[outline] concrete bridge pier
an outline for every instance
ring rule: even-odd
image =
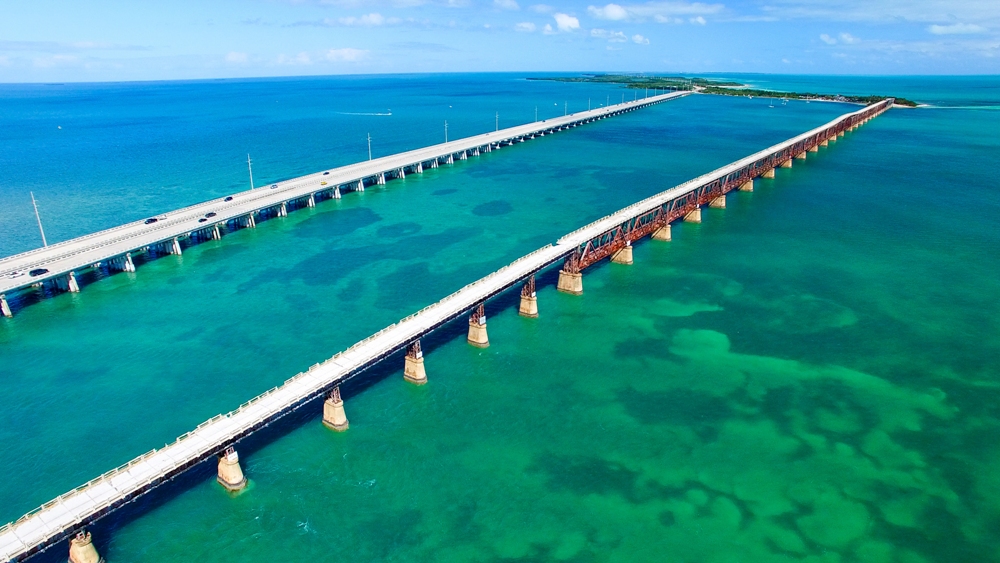
[[[380,172],[377,176],[376,183],[379,185],[385,185],[386,183],[385,174]]]
[[[616,264],[629,265],[633,265],[633,250],[631,245],[631,241],[627,240],[625,246],[614,253],[611,258],[611,262]]]
[[[653,240],[662,241],[671,241],[671,226],[669,223],[660,227],[653,232],[652,237]]]
[[[396,175],[398,179],[405,179],[405,171],[403,168],[399,168],[397,171]]]
[[[416,167],[416,172],[422,175],[423,171],[422,163],[418,163]]]
[[[818,153],[819,149],[818,145],[812,145],[808,150],[807,148],[807,152],[814,153]]]
[[[403,376],[405,380],[416,385],[424,385],[427,381],[427,377],[424,364],[424,360],[419,341],[419,339],[411,344],[405,357],[404,364],[404,372]]]
[[[126,253],[123,259],[123,271],[133,273],[137,270],[136,269],[130,253]]]
[[[334,198],[332,199],[341,199],[341,193],[338,185],[334,189],[332,197]]]
[[[93,544],[91,533],[84,530],[80,530],[70,540],[68,563],[103,563],[105,560],[99,554]]]
[[[356,190],[359,192],[363,192],[365,191],[365,187],[363,181],[364,180],[358,180]]]
[[[221,235],[220,225],[219,224],[215,224],[212,229],[211,234],[211,239],[216,240],[221,240],[222,236]]]
[[[484,348],[489,346],[486,318],[484,304],[481,304],[470,314],[468,335],[467,339],[470,344],[477,347]]]
[[[480,156],[480,151],[479,147],[477,147],[473,149],[473,156]]]
[[[287,217],[287,202],[283,202],[280,204],[279,211],[279,217]]]
[[[323,418],[323,424],[327,427],[335,431],[340,432],[346,431],[349,426],[344,407],[344,403],[340,396],[339,385],[332,390],[324,403]]]
[[[696,207],[695,209],[685,214],[683,221],[685,222],[698,223],[702,223],[701,212],[701,207]]]
[[[829,144],[829,139],[822,139],[824,140],[820,141],[819,146],[823,147],[827,147]]]
[[[838,131],[837,137],[841,137],[841,138],[845,136],[845,132],[843,130],[839,132]]]
[[[761,177],[765,178],[769,178],[771,179],[775,178],[775,170],[776,169],[772,168],[764,172],[761,176]]]
[[[519,309],[519,315],[530,318],[538,318],[537,298],[535,284],[535,278],[533,274],[531,276],[522,288]]]
[[[7,300],[5,294],[0,294],[0,313],[4,317],[9,318],[13,318],[12,310],[10,308]]]
[[[312,208],[316,207],[315,198],[315,194],[310,194],[307,200],[307,207]]]
[[[256,222],[252,212],[246,216],[247,217],[245,221],[245,227],[248,228],[256,228]]]
[[[726,209],[726,196],[723,194],[712,199],[709,203],[709,208]]]
[[[454,164],[454,158],[452,154],[449,154],[446,160],[446,164]]]
[[[492,145],[487,144],[484,151],[488,153],[492,151]]]
[[[182,249],[179,242],[179,238],[175,237],[171,242],[169,248],[169,254],[182,255]]]
[[[247,480],[243,473],[239,463],[239,457],[234,448],[229,446],[219,457],[217,481],[228,491],[233,492],[241,490],[247,486]]]
[[[468,151],[463,150],[460,154],[459,160],[467,160],[468,157],[467,152]]]
[[[753,192],[754,188],[753,183],[753,179],[749,179],[744,183],[739,186],[738,190],[745,192]]]
[[[806,160],[807,156],[806,152],[804,151],[797,154],[796,154],[794,158],[798,160]]]
[[[558,291],[575,295],[580,295],[583,293],[582,274],[579,268],[579,256],[575,253],[567,258],[562,269],[560,271],[557,286]]]
[[[792,168],[792,159],[790,158],[781,163],[779,166],[781,168]]]
[[[439,162],[437,157],[430,162],[430,168],[433,169],[437,169],[439,166]]]
[[[76,273],[72,271],[67,274],[66,283],[66,287],[68,292],[76,293],[80,293],[80,288],[77,280],[75,274]]]

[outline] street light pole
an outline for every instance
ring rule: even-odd
[[[536,105],[535,108],[535,117],[534,121],[537,122],[538,120],[538,109]]]
[[[499,115],[497,111],[496,114],[496,126],[495,130],[498,131],[499,127]]]
[[[568,115],[568,101],[564,101],[564,116],[567,115]]]
[[[448,141],[448,124],[446,120],[445,120],[444,124],[445,140],[446,144]]]
[[[252,174],[252,165],[250,157],[248,153],[247,158],[248,169],[249,173],[251,190],[254,189],[254,184]]]
[[[33,206],[41,236],[43,243],[43,247],[47,247],[47,243],[46,239],[40,218],[35,199],[33,196],[33,192],[29,192],[31,196]]]
[[[372,160],[371,145],[371,139],[370,134],[369,132],[367,136],[368,148],[368,152],[369,160]]]

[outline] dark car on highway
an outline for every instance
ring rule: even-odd
[[[228,196],[223,200],[227,202],[232,201],[233,197],[232,196]]]
[[[156,218],[150,218],[146,220],[145,220],[144,224],[151,224],[156,222],[159,220]]]
[[[214,217],[218,214],[214,212],[210,212],[206,214],[205,217],[209,218]]]
[[[49,272],[49,270],[44,268],[37,268],[39,269],[34,269],[29,272],[29,275],[33,277],[39,276],[45,274]]]

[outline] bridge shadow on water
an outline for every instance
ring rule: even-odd
[[[211,456],[133,501],[85,526],[93,535],[94,544],[100,554],[105,557],[116,531],[159,508],[184,493],[215,479],[217,474],[217,458]],[[321,424],[325,395],[306,402],[282,417],[235,443],[242,461],[307,424]],[[340,385],[342,397],[347,401],[386,379],[402,378],[406,345],[371,366],[351,376]],[[425,355],[457,339],[467,336],[468,318],[467,311],[435,329],[421,338],[421,347]],[[495,316],[501,312],[519,307],[522,284],[518,283],[490,299],[487,306],[487,316]],[[32,563],[65,563],[68,549],[68,537],[56,542],[43,552],[28,559]],[[536,290],[557,284],[561,262],[549,266],[536,273]]]

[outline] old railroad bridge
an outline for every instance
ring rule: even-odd
[[[650,235],[655,240],[670,240],[671,223],[679,220],[700,222],[702,206],[725,207],[726,193],[735,190],[752,191],[755,178],[774,178],[776,168],[787,168],[891,108],[891,98],[844,115],[824,125],[626,207],[525,256],[388,327],[225,414],[215,416],[162,448],[150,451],[54,499],[0,529],[0,561],[20,561],[68,538],[71,563],[96,563],[100,559],[84,527],[205,460],[218,456],[218,482],[228,490],[239,490],[247,484],[234,446],[243,438],[287,414],[324,396],[323,423],[334,430],[346,430],[349,425],[338,385],[405,348],[404,379],[418,385],[427,381],[419,338],[470,312],[468,338],[470,345],[489,346],[484,306],[491,298],[521,283],[520,315],[537,317],[534,274],[562,260],[557,288],[561,291],[578,295],[583,292],[582,270],[607,257],[619,264],[632,264],[632,243]],[[464,140],[465,146],[436,147],[446,154],[492,146],[518,138],[570,126],[667,99],[670,95],[562,119],[559,123],[536,124],[515,135],[504,132],[501,139]],[[309,177],[288,193],[314,194],[316,177]],[[232,211],[231,217],[247,216],[250,207],[261,209],[261,199]],[[400,157],[393,165],[400,167],[420,166],[420,159]]]

